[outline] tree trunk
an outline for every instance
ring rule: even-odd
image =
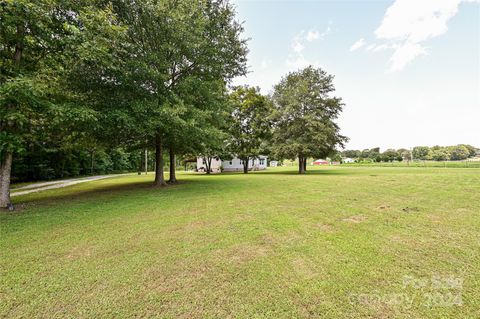
[[[13,154],[11,151],[7,151],[3,159],[0,157],[0,209],[6,209],[13,210],[13,206],[11,202],[10,193],[11,171],[12,166]],[[22,39],[17,42],[15,47],[15,51],[13,57],[14,64],[18,68],[20,64],[22,58],[23,50],[24,45],[22,40],[24,35],[25,27],[23,23],[18,23],[16,32],[18,39]],[[11,122],[7,121],[7,126],[11,126]],[[1,131],[3,131],[5,127],[0,127]]]
[[[211,172],[211,167],[212,157],[205,157],[207,158],[203,158],[205,159],[206,173],[206,174],[210,174]]]
[[[12,162],[12,158],[13,156],[11,152],[7,152],[3,161],[0,165],[0,209],[8,209],[12,210],[13,208],[10,197],[10,182]]]
[[[164,176],[164,168],[163,151],[162,138],[160,133],[157,133],[156,138],[155,144],[156,148],[155,157],[155,175],[154,186],[160,187],[165,186],[166,186],[166,184]]]
[[[141,165],[143,164],[142,161],[142,155],[143,155],[141,151],[140,158],[138,169],[138,175],[141,175],[143,166]]]
[[[298,164],[299,162],[299,174],[303,174],[305,173],[304,166],[304,160],[303,156],[299,155]]]
[[[169,176],[169,180],[168,183],[173,184],[177,182],[176,175],[176,165],[175,154],[172,146],[169,149],[169,156],[170,168],[169,172],[170,172]]]
[[[304,168],[303,166],[304,172],[305,173],[307,169],[307,158],[304,158],[303,160],[303,164]]]
[[[145,162],[145,175],[149,174],[148,173],[148,150],[149,149],[145,148],[145,152],[144,156]]]
[[[248,163],[249,159],[248,157],[244,159],[243,160],[243,173],[246,174],[248,173]]]
[[[91,160],[90,175],[92,175],[93,177],[94,173],[94,156],[95,150],[92,150],[91,155]]]

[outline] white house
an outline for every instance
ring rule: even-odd
[[[354,159],[350,158],[346,158],[342,159],[342,162],[345,163],[354,163],[355,161]]]
[[[270,165],[268,166],[273,167],[277,167],[278,165],[278,161],[270,161]]]
[[[220,166],[221,167],[222,166],[222,162],[221,159],[217,158],[212,158],[211,165],[211,171],[214,172],[221,172]],[[197,157],[196,168],[199,171],[206,171],[206,159],[203,157]]]
[[[220,172],[222,168],[224,171],[243,171],[243,160],[242,160],[235,157],[230,160],[212,159],[211,168],[212,172]],[[249,170],[265,170],[267,167],[268,161],[267,163],[268,157],[261,155],[257,157],[259,158],[250,159],[248,164]],[[202,157],[197,157],[197,170],[202,171],[206,171],[205,159]]]

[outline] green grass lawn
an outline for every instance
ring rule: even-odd
[[[0,317],[95,318],[151,317],[170,318],[294,318],[480,318],[480,169],[349,167],[321,167],[299,177],[291,167],[248,174],[197,175],[180,173],[180,184],[162,189],[149,187],[154,176],[126,176],[75,185],[70,187],[15,197],[18,212],[1,214],[0,267]]]
[[[343,166],[360,167],[364,166],[371,167],[420,167],[424,168],[428,167],[449,168],[480,168],[480,161],[466,160],[468,161],[416,161],[388,162],[384,162],[360,163],[356,163],[342,164]]]

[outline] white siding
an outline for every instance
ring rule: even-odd
[[[242,160],[241,160],[236,157],[230,160],[218,160],[212,159],[212,171],[215,172],[220,170],[220,167],[222,167],[224,171],[243,171],[243,164]],[[263,170],[267,168],[268,160],[267,156],[259,156],[259,158],[249,160],[249,170]],[[197,157],[197,170],[201,170],[206,168],[203,157]]]
[[[220,172],[221,160],[213,158],[211,164],[211,168],[212,172]],[[197,170],[204,170],[206,171],[205,159],[202,157],[197,157]]]
[[[234,158],[230,160],[226,160],[222,161],[222,166],[225,171],[243,171],[243,161],[235,157],[236,158]],[[249,168],[249,170],[263,170],[267,168],[267,164],[268,158],[265,156],[259,156],[259,158],[254,159],[250,159],[248,164]]]

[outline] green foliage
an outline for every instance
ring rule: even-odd
[[[440,161],[444,161],[450,159],[450,155],[449,151],[445,148],[435,148],[435,147],[431,149],[430,150],[428,154],[425,159],[430,160]]]
[[[48,89],[42,82],[30,77],[22,76],[8,79],[0,86],[0,126],[2,129],[0,135],[0,158],[3,158],[7,152],[18,153],[24,150],[25,140],[30,140],[36,137],[36,130],[40,130],[48,121],[48,112],[51,104],[45,96]]]
[[[37,180],[47,180],[79,176],[129,172],[138,171],[141,163],[143,166],[143,155],[138,151],[128,151],[122,148],[99,148],[93,149],[78,144],[69,148],[58,148],[58,146],[50,144],[28,143],[25,149],[21,154],[18,154],[12,169],[13,179],[14,182]],[[153,169],[153,163],[150,163],[150,168]]]
[[[70,75],[70,83],[86,96],[98,113],[101,125],[95,130],[97,138],[118,144],[140,147],[155,145],[158,159],[163,158],[163,149],[168,148],[170,153],[186,156],[208,151],[209,141],[216,143],[223,137],[219,132],[226,103],[224,99],[226,83],[234,77],[245,73],[246,51],[246,40],[241,39],[242,26],[236,21],[233,6],[225,1],[177,1],[173,0],[157,1],[144,0],[138,1],[123,1],[117,0],[109,7],[115,19],[116,30],[112,41],[101,42],[98,49],[95,43],[80,54],[75,69]],[[160,160],[158,167],[160,172],[163,164]],[[105,34],[102,27],[98,32]],[[97,22],[88,24],[95,26]]]
[[[471,145],[465,144],[461,144],[458,146],[463,146],[467,148],[469,152],[468,158],[469,157],[473,157],[479,153],[480,153],[480,149],[478,149]]]
[[[329,156],[330,160],[333,162],[340,162],[342,161],[342,157],[340,152],[335,152]]]
[[[422,160],[426,159],[429,152],[429,147],[425,146],[416,146],[418,147],[414,147],[412,153],[414,159],[417,159]]]
[[[223,141],[222,129],[226,112],[226,83],[235,76],[246,74],[246,39],[241,39],[242,25],[236,21],[233,5],[222,1],[153,1],[149,0],[127,1],[12,0],[1,3],[0,18],[2,27],[0,31],[0,126],[0,161],[7,152],[15,152],[14,173],[17,178],[48,178],[66,175],[85,174],[84,153],[97,153],[93,163],[99,173],[133,168],[128,155],[135,150],[153,146],[155,137],[160,135],[164,145],[177,154],[196,154],[208,148],[209,141]],[[24,160],[35,162],[41,177],[35,177],[25,169]],[[41,149],[42,160],[30,152],[32,148]],[[66,162],[71,169],[59,169],[56,164]],[[123,151],[102,152],[119,148]]]
[[[57,168],[58,163],[70,158],[69,144],[76,145],[86,138],[92,130],[96,117],[89,104],[79,92],[69,85],[66,76],[77,62],[78,52],[83,52],[90,45],[88,52],[92,52],[93,43],[98,43],[102,35],[104,41],[108,37],[89,28],[94,25],[111,27],[113,22],[108,7],[104,7],[97,3],[83,1],[43,0],[34,1],[18,0],[8,0],[0,3],[0,162],[5,163],[3,158],[13,155],[13,174],[15,179],[45,179],[58,177],[62,175]],[[1,186],[0,191],[6,201],[2,201],[2,207],[8,206],[9,180]],[[1,165],[2,172],[9,176],[12,169],[9,165]],[[73,161],[70,166],[73,174],[81,174],[80,170],[74,170],[77,162]],[[65,158],[49,158],[54,154],[64,154]],[[32,148],[40,152],[37,154],[31,152]]]
[[[476,155],[476,148],[470,145],[462,144],[454,146],[449,146],[445,147],[439,146],[435,146],[430,148],[426,146],[420,146],[414,147],[412,152],[403,148],[396,150],[392,149],[388,149],[382,153],[379,152],[379,148],[370,149],[366,149],[362,151],[348,150],[343,151],[342,154],[345,157],[357,158],[363,161],[366,159],[374,160],[376,162],[382,162],[404,161],[402,160],[410,161],[413,155],[413,160],[430,160],[441,161],[450,160],[454,161],[459,160],[465,160]]]
[[[270,101],[267,97],[262,95],[258,87],[239,86],[234,89],[230,96],[231,112],[228,123],[229,128],[228,131],[230,137],[227,143],[227,150],[233,155],[243,160],[248,163],[248,159],[257,157],[262,151],[262,144],[269,138],[271,125],[269,118],[272,110]]]
[[[330,96],[334,91],[333,76],[320,69],[316,69],[310,66],[300,71],[290,73],[281,80],[276,86],[272,97],[274,104],[274,112],[273,117],[274,127],[272,143],[272,150],[274,155],[279,158],[286,158],[290,159],[312,157],[316,158],[325,157],[334,151],[336,147],[343,145],[347,138],[339,134],[339,128],[335,121],[342,110],[343,103],[340,98]]]
[[[381,156],[382,160],[383,161],[388,162],[392,162],[398,158],[398,157],[402,158],[401,157],[398,152],[393,149],[389,149],[384,152],[383,152]]]
[[[343,150],[342,153],[343,157],[352,158],[357,158],[361,157],[362,152],[358,150]]]
[[[456,146],[452,146],[448,147],[448,150],[450,154],[450,159],[453,160],[462,160],[466,159],[471,156],[469,155],[471,154],[469,150],[466,146],[462,145],[458,145]]]

